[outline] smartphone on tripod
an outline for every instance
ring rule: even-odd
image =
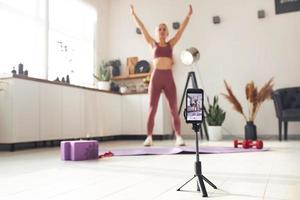
[[[186,122],[186,123],[190,123],[192,124],[192,128],[196,134],[195,143],[196,141],[196,161],[194,166],[195,172],[194,176],[185,183],[179,188],[178,187],[177,191],[181,191],[182,188],[191,181],[195,178],[197,178],[197,191],[201,191],[203,195],[201,196],[206,197],[208,196],[204,181],[209,184],[209,185],[215,189],[217,189],[216,185],[215,185],[208,179],[202,174],[202,167],[201,162],[199,156],[199,149],[198,134],[199,132],[202,136],[202,129],[201,125],[204,120],[203,121],[203,117],[204,105],[203,107],[204,94],[202,89],[187,89],[186,92],[186,106],[185,110],[184,115]]]
[[[203,90],[201,89],[196,89],[192,88],[194,89],[187,89],[186,94],[186,112],[185,117],[186,123],[192,123],[196,124],[197,123],[201,123],[203,120],[203,95],[204,97]]]

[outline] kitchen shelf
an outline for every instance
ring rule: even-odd
[[[139,79],[146,78],[146,77],[151,75],[151,73],[141,73],[137,74],[123,75],[119,76],[113,77],[110,79],[115,81],[118,80],[124,80]]]

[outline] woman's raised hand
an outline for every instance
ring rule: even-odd
[[[130,6],[131,15],[134,15],[135,14],[134,7],[135,6],[131,5]]]
[[[188,16],[190,17],[193,13],[193,9],[191,4],[189,5],[189,9]]]

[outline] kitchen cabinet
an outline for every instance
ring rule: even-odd
[[[124,95],[126,96],[122,96],[122,133],[126,135],[136,135],[145,134],[142,130],[142,125],[143,127],[142,120],[142,99],[141,95]]]
[[[103,132],[104,136],[118,135],[122,135],[121,126],[122,121],[121,116],[122,116],[121,111],[122,113],[121,104],[121,95],[112,94],[108,93],[101,93],[101,108],[104,110],[101,112],[102,116],[103,128]]]
[[[23,142],[34,141],[39,140],[39,124],[40,120],[39,115],[39,84],[35,82],[31,82],[24,80],[18,79],[11,82],[12,86],[8,92],[12,92],[12,112],[11,119],[12,121],[10,134],[14,141]]]
[[[40,133],[39,134],[39,139],[44,141],[45,140],[52,140],[61,139],[63,138],[62,131],[62,124],[63,126],[62,117],[62,93],[63,91],[61,86],[42,83],[40,83],[39,90],[39,119],[40,117],[39,129]]]
[[[84,104],[83,106],[84,97],[82,89],[70,87],[63,87],[62,90],[62,137],[65,138],[81,138],[86,136],[84,132]]]
[[[53,140],[58,140],[95,137],[127,135],[147,135],[147,121],[149,105],[149,96],[146,94],[130,94],[122,95],[83,87],[54,83],[50,81],[30,78],[13,77],[0,80],[1,88],[4,84],[4,90],[0,91],[0,144],[11,144],[23,142],[29,142]],[[162,95],[160,99],[155,121],[154,134],[162,135],[171,133],[169,115],[166,105],[165,97]]]

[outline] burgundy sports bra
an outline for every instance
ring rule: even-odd
[[[173,51],[172,47],[168,42],[167,45],[162,47],[163,46],[159,46],[159,44],[155,42],[155,47],[153,49],[153,56],[154,58],[165,57],[172,58]]]

